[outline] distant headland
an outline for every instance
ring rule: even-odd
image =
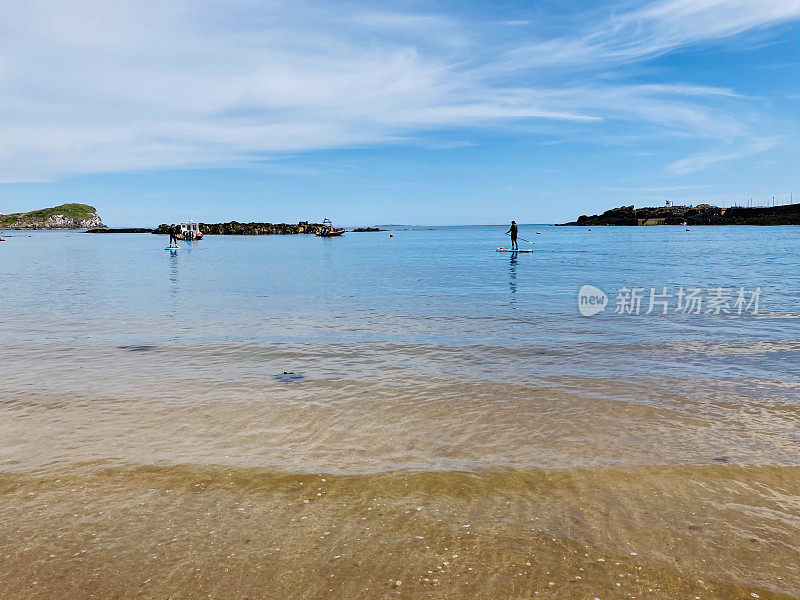
[[[27,212],[7,214],[0,214],[0,229],[88,229],[93,228],[102,229],[106,227],[101,220],[95,208],[89,205],[76,203],[71,203],[49,208],[45,208]]]
[[[769,207],[736,207],[722,208],[707,204],[701,204],[694,206],[681,206],[669,205],[661,207],[647,207],[636,209],[632,205],[611,209],[599,215],[581,216],[576,221],[560,224],[566,226],[600,226],[605,225],[626,226],[673,225],[792,225],[800,224],[800,203]]]

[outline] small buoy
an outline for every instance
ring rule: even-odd
[[[393,238],[394,236],[394,234],[390,234],[390,237]]]
[[[542,233],[539,231],[536,232],[537,236],[538,235]]]
[[[690,229],[688,228],[686,228],[685,231],[690,231]]]
[[[588,231],[592,231],[592,228],[589,228]]]

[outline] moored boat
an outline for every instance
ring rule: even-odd
[[[326,218],[323,221],[323,226],[320,231],[316,231],[316,235],[320,237],[335,237],[343,235],[345,232],[345,228],[335,228],[332,223],[330,219]]]
[[[183,240],[202,239],[203,233],[200,231],[199,224],[190,220],[186,222],[181,223],[180,227],[180,231],[176,237]]]

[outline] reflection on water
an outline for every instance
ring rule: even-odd
[[[179,257],[177,252],[170,252],[169,261],[170,259],[170,272],[171,292],[173,295],[177,293],[180,285],[178,276],[179,272],[178,270],[179,266]]]
[[[517,291],[517,260],[518,254],[512,252],[509,261],[509,288],[512,295],[511,299],[511,303],[512,307],[516,308],[516,301],[514,295]]]

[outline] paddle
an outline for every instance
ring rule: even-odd
[[[534,242],[531,241],[524,238],[518,237],[517,239],[533,244]],[[506,232],[508,233],[505,234],[510,236],[510,233]]]

